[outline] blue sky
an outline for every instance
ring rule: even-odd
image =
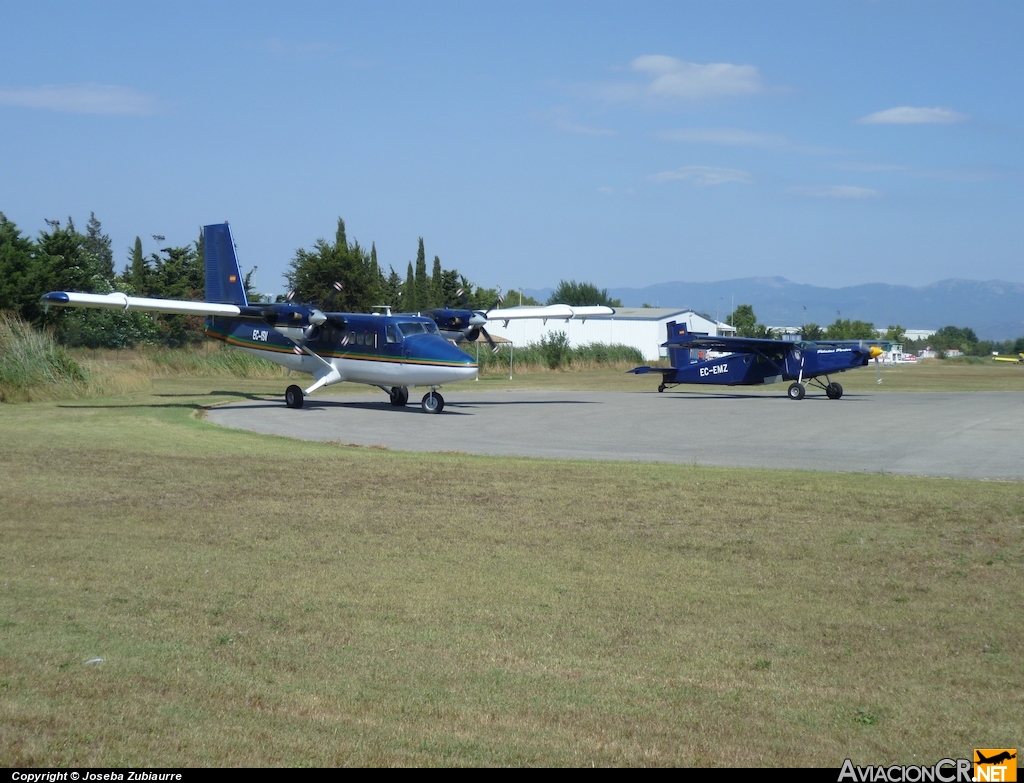
[[[160,233],[169,245],[191,242],[202,224],[230,220],[243,268],[257,266],[257,286],[268,293],[284,290],[282,275],[296,249],[333,235],[336,220],[403,275],[422,235],[427,251],[480,285],[540,288],[571,278],[610,287],[779,275],[798,282],[834,286],[880,281],[920,285],[951,277],[1024,281],[1024,54],[1024,4],[1013,2],[763,2],[179,3],[5,3],[0,69],[0,209],[26,233],[37,234],[46,218],[74,217],[81,228],[92,210],[112,237],[119,269],[136,234],[150,253]]]

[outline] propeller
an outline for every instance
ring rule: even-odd
[[[296,353],[303,353],[305,344],[315,339],[318,335],[321,327],[326,323],[333,321],[344,325],[344,319],[333,318],[325,313],[313,304],[307,305],[303,303],[297,303],[297,306],[306,308],[305,318],[307,325],[302,328],[302,346],[294,349]],[[293,288],[286,295],[287,302],[291,304],[296,297],[296,292]],[[327,302],[330,302],[334,295],[342,290],[341,283],[335,282],[335,292],[328,296]],[[292,318],[301,319],[303,314],[296,310],[292,310]]]
[[[861,350],[868,354],[869,358],[874,360],[876,371],[877,384],[881,384],[883,382],[879,360],[884,350],[879,345],[875,344],[867,345],[862,341],[860,346]]]
[[[485,311],[472,309],[464,288],[460,288],[455,292],[464,309],[470,312],[470,316],[466,324],[462,324],[460,318],[453,319],[452,324],[460,328],[470,327],[466,333],[466,339],[473,342],[482,334],[487,342],[492,352],[497,354],[499,347],[485,328],[489,312],[497,308],[504,300],[499,288],[497,297],[493,305]]]
[[[339,281],[335,281],[332,286],[334,290],[330,293],[325,301],[324,306],[324,310],[330,310],[331,305],[337,295],[343,291],[344,287]]]

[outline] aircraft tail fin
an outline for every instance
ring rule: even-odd
[[[691,348],[680,345],[680,341],[685,341],[689,334],[686,323],[679,323],[672,321],[667,324],[667,328],[668,340],[667,344],[668,350],[668,357],[671,365],[677,368],[684,367],[690,364],[692,360]]]
[[[243,306],[248,305],[228,223],[206,225],[203,230],[205,277],[205,298],[207,302],[231,304]]]

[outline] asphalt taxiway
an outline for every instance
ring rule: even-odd
[[[382,392],[309,397],[301,410],[287,409],[282,401],[245,401],[209,409],[206,420],[219,425],[292,438],[420,452],[454,452],[566,459],[648,461],[707,465],[920,475],[993,480],[1024,480],[1024,392],[934,393],[871,392],[847,394],[835,402],[813,393],[801,401],[789,401],[780,385],[779,396],[728,389],[709,392],[665,392],[442,391],[447,402],[441,415],[425,414],[417,403],[425,390],[411,390],[412,401],[406,408],[394,408]]]

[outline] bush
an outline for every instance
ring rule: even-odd
[[[549,339],[546,335],[541,337],[540,346],[541,353],[547,367],[552,370],[559,368],[568,358],[572,351],[566,333],[559,331],[551,334]]]

